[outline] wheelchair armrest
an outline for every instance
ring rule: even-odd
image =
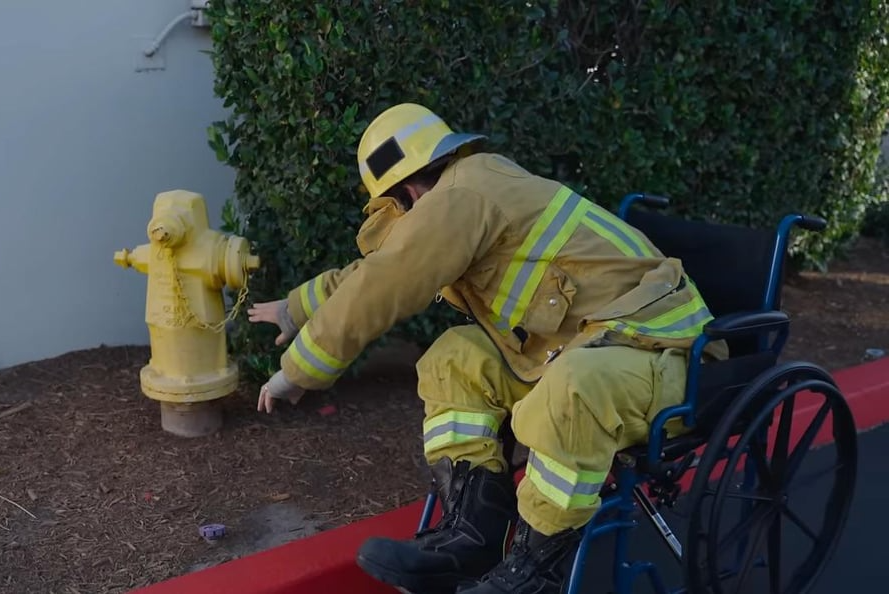
[[[704,328],[704,334],[712,340],[717,340],[759,335],[766,333],[785,329],[789,324],[789,318],[784,311],[758,311],[756,312],[740,312],[718,317],[707,324]]]

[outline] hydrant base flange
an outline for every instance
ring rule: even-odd
[[[190,378],[173,378],[165,376],[149,364],[143,367],[140,373],[141,387],[144,394],[151,399],[163,402],[178,403],[193,403],[214,400],[229,395],[237,389],[239,379],[238,374],[238,368],[236,363],[229,363],[226,369],[219,373],[207,374],[203,376]]]
[[[161,402],[161,424],[164,431],[181,437],[190,438],[201,437],[213,434],[220,430],[223,424],[223,413],[219,401],[209,401],[190,404]]]

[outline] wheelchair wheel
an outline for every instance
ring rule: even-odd
[[[786,363],[763,373],[736,398],[716,427],[703,453],[689,494],[690,514],[687,542],[683,556],[688,592],[703,594],[740,594],[748,592],[767,592],[771,594],[800,594],[809,591],[832,555],[847,520],[857,472],[857,433],[851,410],[827,372],[808,363]],[[818,434],[829,431],[834,438],[834,447],[812,450],[811,446]],[[803,426],[801,431],[792,431],[795,423]],[[793,413],[803,410],[796,420]]]

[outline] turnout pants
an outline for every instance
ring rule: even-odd
[[[499,473],[507,468],[498,434],[503,422],[511,414],[511,426],[517,441],[530,449],[526,474],[518,488],[519,513],[536,531],[549,535],[588,523],[600,504],[598,493],[618,450],[647,441],[650,423],[662,408],[682,402],[686,380],[687,352],[682,350],[648,351],[619,346],[572,349],[551,362],[536,386],[522,383],[511,374],[494,344],[478,326],[458,326],[445,332],[418,361],[419,393],[425,404],[424,450],[429,465],[445,457],[455,461],[465,460]]]

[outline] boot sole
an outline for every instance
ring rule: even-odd
[[[380,565],[360,555],[355,559],[359,567],[372,577],[397,589],[405,594],[453,594],[460,585],[468,580],[467,576],[453,573],[423,574],[412,574]],[[429,584],[444,581],[454,584],[453,588],[430,588]]]

